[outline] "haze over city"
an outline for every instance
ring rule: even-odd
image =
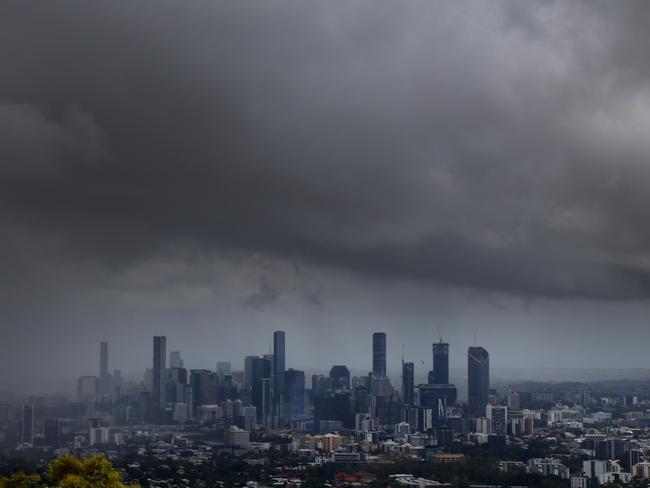
[[[151,336],[164,335],[191,368],[213,368],[217,360],[242,370],[245,355],[265,353],[274,330],[287,332],[287,366],[310,370],[346,363],[352,370],[369,371],[372,332],[387,332],[388,371],[399,371],[403,345],[410,362],[428,364],[438,328],[450,348],[451,368],[465,374],[467,348],[476,342],[489,350],[493,369],[547,368],[650,369],[648,354],[650,173],[648,64],[650,11],[646,2],[283,2],[50,2],[8,1],[0,5],[0,228],[0,337],[2,343],[0,389],[66,384],[71,389],[78,375],[97,374],[98,342],[110,341],[112,366],[139,376],[151,365]]]

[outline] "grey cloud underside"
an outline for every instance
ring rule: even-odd
[[[648,212],[650,93],[645,55],[650,44],[647,3],[629,2],[614,11],[608,3],[434,2],[357,2],[352,5],[303,2],[160,3],[6,2],[0,8],[2,76],[0,80],[0,219],[15,238],[5,246],[5,261],[19,274],[31,259],[17,264],[10,257],[29,240],[50,236],[62,260],[93,260],[111,268],[124,268],[175,243],[245,253],[263,252],[385,279],[403,279],[537,296],[628,299],[650,296]],[[266,287],[251,305],[261,306],[275,291]]]

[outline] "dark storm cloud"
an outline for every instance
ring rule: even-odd
[[[121,271],[152,255],[192,245],[206,252],[265,253],[388,279],[404,279],[535,296],[613,298],[646,297],[650,294],[648,212],[650,97],[645,58],[649,44],[646,3],[629,3],[614,10],[610,3],[432,2],[215,2],[195,3],[157,2],[21,2],[5,2],[0,8],[2,76],[0,80],[0,188],[1,216],[7,238],[2,246],[5,286],[36,281],[39,272],[56,262]],[[258,308],[277,299],[277,290],[262,274],[258,291],[245,302]],[[309,293],[320,304],[320,294]]]

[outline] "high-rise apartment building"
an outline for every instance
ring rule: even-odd
[[[24,443],[33,445],[34,429],[34,407],[31,405],[23,405],[21,410],[20,427],[20,432],[21,442]]]
[[[218,401],[218,378],[217,374],[211,371],[203,369],[190,370],[190,385],[192,389],[192,402],[195,412],[200,406],[207,405],[215,405]]]
[[[284,413],[284,419],[289,420],[304,413],[305,399],[305,375],[304,371],[295,370],[291,368],[285,372],[285,391],[283,399],[284,405],[283,411]]]
[[[248,392],[252,391],[253,381],[253,368],[254,360],[259,358],[259,356],[246,356],[244,363],[244,389]]]
[[[330,388],[333,390],[350,390],[350,373],[348,368],[344,365],[335,365],[330,369],[329,378]]]
[[[181,355],[180,351],[170,351],[169,354],[169,368],[182,368],[184,367],[184,363],[182,359],[181,360]]]
[[[271,382],[272,362],[265,358],[254,358],[252,366],[253,370],[252,379],[252,403],[257,408],[256,412],[259,419],[264,423],[267,421],[268,417],[271,413]]]
[[[166,375],[166,336],[153,336],[153,342],[152,397],[154,408],[159,412],[165,408],[166,387],[165,383]]]
[[[488,402],[489,380],[489,354],[483,347],[477,346],[468,348],[468,404],[470,414],[479,417],[485,416]]]
[[[274,412],[276,416],[281,419],[285,416],[281,412],[284,403],[282,399],[284,392],[284,380],[286,355],[285,342],[285,331],[275,331],[273,335],[273,368],[272,372],[273,382]]]
[[[402,362],[402,386],[403,400],[405,404],[412,405],[414,402],[414,362]]]
[[[449,384],[449,344],[441,341],[437,343],[433,343],[432,348],[433,367],[432,372],[432,384]]]
[[[373,367],[372,371],[375,376],[382,377],[386,377],[387,373],[386,358],[386,334],[382,332],[375,332],[373,335],[372,347],[373,361]]]
[[[102,341],[100,344],[100,367],[99,374],[98,393],[101,395],[111,395],[111,376],[109,372],[108,365],[108,342]]]

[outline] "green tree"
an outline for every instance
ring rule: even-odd
[[[22,472],[15,473],[9,476],[0,478],[0,488],[37,488],[41,486],[60,488],[139,488],[138,485],[127,485],[123,483],[121,474],[105,457],[95,456],[79,459],[71,455],[65,455],[51,462],[48,467],[47,474],[43,478],[37,474],[26,474]]]
[[[0,478],[0,488],[33,488],[37,486],[40,482],[40,477],[36,474],[27,474],[23,472],[18,472],[8,476]]]

